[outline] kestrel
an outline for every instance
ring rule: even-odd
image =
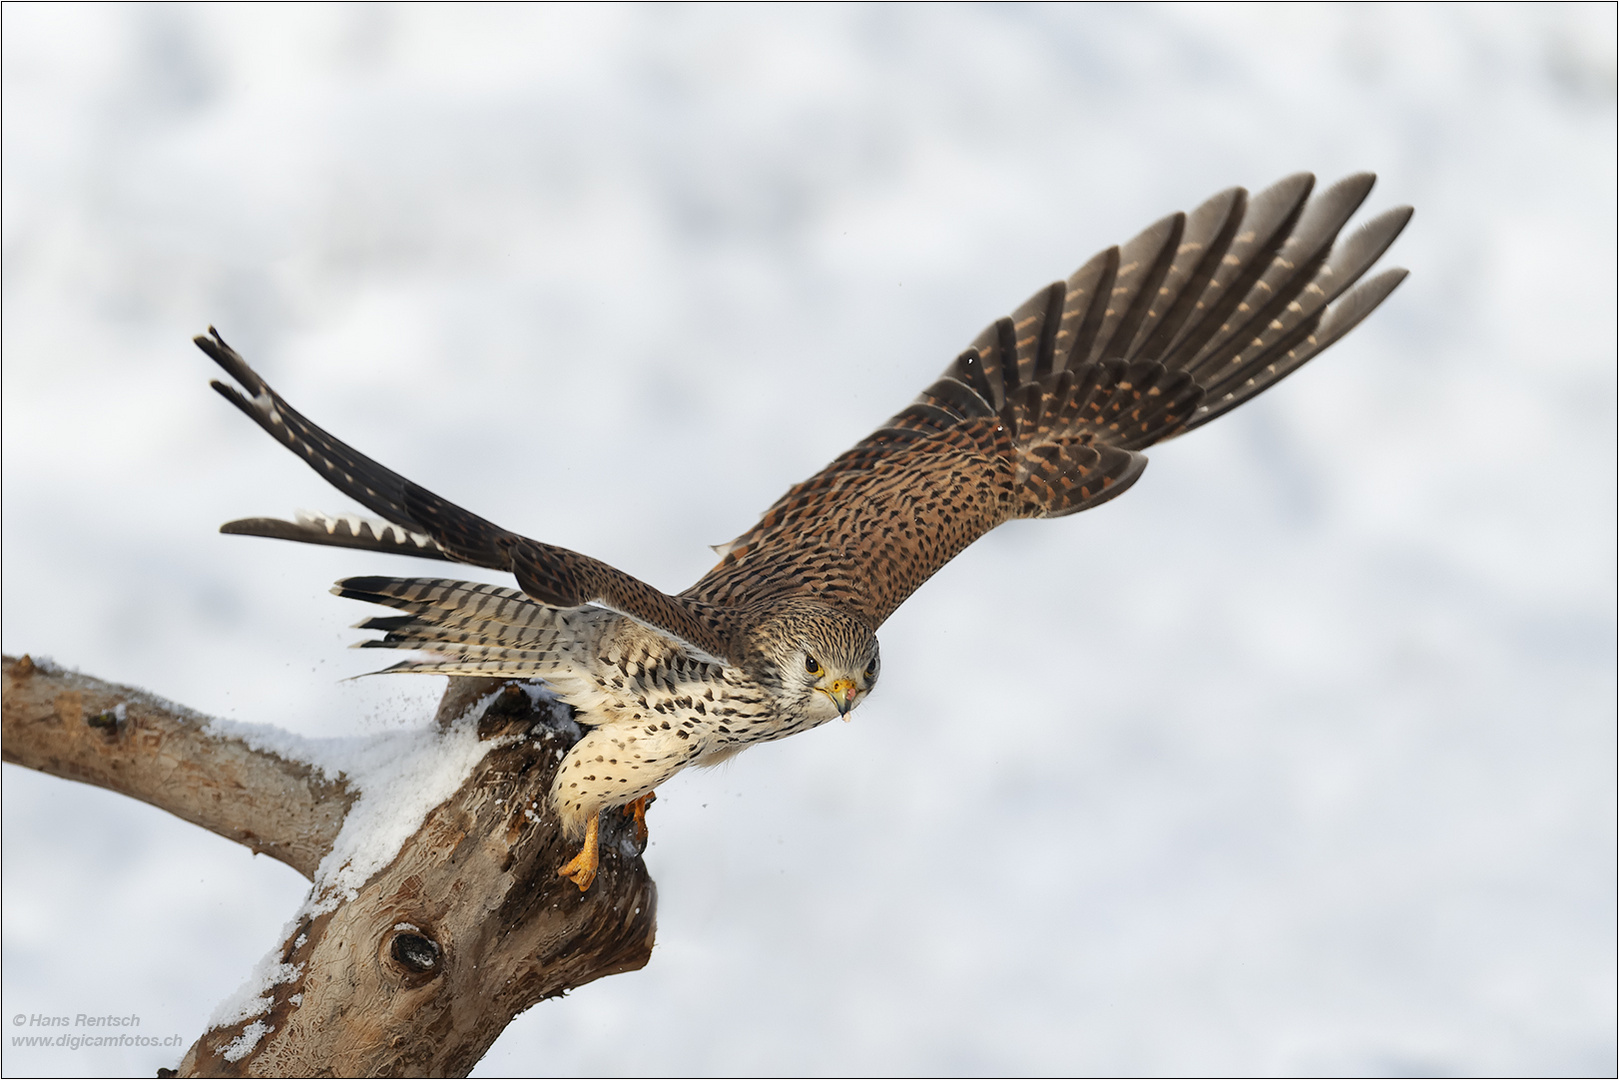
[[[332,591],[401,611],[359,624],[384,635],[362,645],[426,653],[386,670],[539,679],[573,708],[585,735],[566,755],[550,793],[550,806],[582,850],[558,872],[588,890],[597,869],[599,815],[622,806],[639,820],[655,789],[687,764],[714,765],[754,743],[775,740],[849,714],[871,692],[881,672],[876,630],[912,592],[975,539],[1009,519],[1063,517],[1115,498],[1141,477],[1147,447],[1202,425],[1273,385],[1353,328],[1400,283],[1406,271],[1393,268],[1361,281],[1411,217],[1408,206],[1383,212],[1335,247],[1338,233],[1374,185],[1370,173],[1348,177],[1311,198],[1314,176],[1299,173],[1253,196],[1239,187],[1221,192],[1190,213],[1166,216],[1124,246],[1109,248],[987,328],[917,399],[816,475],[788,490],[753,527],[719,550],[721,560],[693,586],[671,595],[588,556],[514,534],[439,497],[350,448],[298,414],[213,331],[195,340],[243,389],[213,382],[217,390],[334,485],[383,520],[339,514],[234,521],[220,531],[407,554],[509,571],[519,589],[438,578],[348,577]]]

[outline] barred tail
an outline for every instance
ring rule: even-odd
[[[580,642],[576,623],[590,620],[595,613],[554,608],[531,599],[516,589],[448,579],[365,576],[343,579],[332,588],[334,594],[390,607],[407,614],[371,617],[356,624],[357,628],[384,631],[384,637],[358,643],[355,647],[415,650],[432,654],[430,659],[404,661],[383,670],[454,675],[475,675],[542,678],[572,669],[571,654]]]

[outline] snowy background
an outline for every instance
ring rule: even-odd
[[[231,517],[353,507],[206,387],[215,369],[188,341],[211,322],[302,411],[392,467],[508,527],[589,553],[670,590],[686,586],[768,504],[910,399],[986,324],[1102,248],[1233,183],[1255,190],[1292,171],[1380,173],[1367,213],[1410,202],[1418,214],[1384,262],[1414,271],[1380,312],[1290,382],[1195,435],[1160,448],[1128,497],[1072,519],[1009,525],[965,552],[883,626],[883,685],[856,716],[667,784],[651,816],[661,926],[652,965],[536,1007],[506,1030],[478,1074],[1083,1073],[1612,1074],[1615,1067],[1615,145],[1614,6],[632,8],[66,7],[4,7],[4,644],[226,716],[325,736],[421,725],[441,680],[345,680],[376,656],[344,651],[364,610],[325,591],[350,573],[439,573],[435,565],[215,534]],[[194,1035],[278,938],[307,885],[290,870],[128,799],[7,766],[4,775],[4,1013],[138,1012],[144,1033]],[[9,1074],[144,1073],[179,1052],[21,1051],[7,1044]]]

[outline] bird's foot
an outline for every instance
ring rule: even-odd
[[[559,876],[572,880],[582,892],[587,891],[594,880],[599,864],[599,813],[591,815],[588,823],[584,845],[575,857],[558,870]]]
[[[627,804],[622,808],[624,815],[633,817],[635,826],[635,836],[638,847],[644,849],[648,839],[648,828],[646,822],[646,812],[648,808],[656,799],[656,791],[651,791]]]

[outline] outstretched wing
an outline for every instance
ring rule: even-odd
[[[1128,489],[1145,467],[1143,448],[1206,423],[1282,379],[1354,327],[1398,285],[1406,271],[1392,269],[1356,285],[1410,219],[1409,207],[1386,211],[1334,248],[1338,233],[1372,188],[1372,174],[1350,176],[1310,199],[1314,176],[1299,173],[1250,198],[1240,187],[1218,194],[1191,213],[1167,216],[1122,247],[1109,248],[990,327],[916,401],[815,476],[789,490],[752,529],[725,547],[722,561],[682,597],[744,608],[793,596],[813,597],[849,612],[875,628],[924,581],[984,532],[1014,517],[1059,517],[1098,505]]]
[[[438,496],[349,447],[295,411],[210,327],[209,336],[197,336],[194,341],[252,396],[216,380],[213,387],[334,486],[383,518],[380,522],[349,516],[302,515],[297,523],[258,518],[227,523],[220,531],[422,555],[512,572],[527,595],[558,608],[596,604],[616,610],[649,625],[709,657],[731,660],[732,624],[727,613],[701,601],[670,596],[598,560],[508,531]]]

